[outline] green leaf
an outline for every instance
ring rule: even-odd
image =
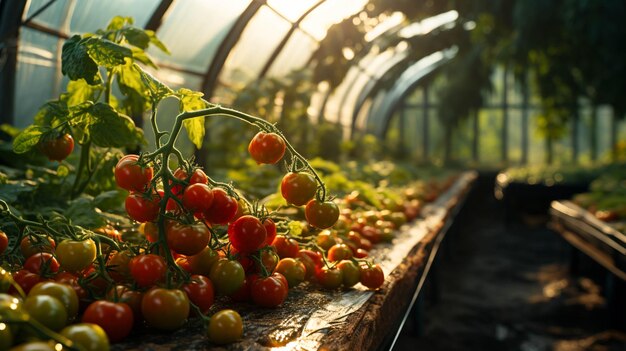
[[[78,35],[74,35],[64,43],[62,51],[62,73],[67,76],[72,80],[85,79],[89,84],[93,85],[101,83],[101,80],[96,62],[89,55],[87,48],[84,44],[85,41]]]
[[[143,49],[147,49],[150,43],[151,38],[144,30],[134,27],[126,27],[121,30],[121,32],[124,36],[130,45]]]
[[[96,209],[94,202],[91,198],[83,197],[71,201],[64,214],[67,218],[71,219],[73,224],[81,226],[86,228],[93,229],[100,227],[106,224],[104,219]]]
[[[131,17],[116,16],[111,19],[111,20],[107,26],[107,30],[110,31],[114,31],[121,30],[124,26],[128,25],[132,25],[134,22],[133,18]]]
[[[103,103],[97,103],[90,108],[89,113],[92,118],[91,122],[88,126],[89,134],[93,143],[98,146],[103,147],[134,147],[144,142],[143,133],[140,129],[136,128],[132,119],[127,116],[120,114],[107,104]]]
[[[12,138],[15,138],[21,131],[21,130],[11,125],[7,124],[4,124],[0,125],[0,130],[8,135]]]
[[[181,112],[200,110],[206,108],[206,102],[202,99],[203,93],[183,88],[177,91],[177,95],[180,101],[179,108]],[[197,117],[195,118],[187,119],[182,122],[187,132],[189,138],[198,149],[201,149],[205,134],[205,128],[204,117]]]
[[[51,129],[47,127],[35,125],[31,125],[23,131],[14,139],[13,144],[13,151],[18,154],[26,153],[37,145],[44,133],[45,133]]]
[[[85,38],[84,44],[90,57],[99,65],[103,66],[110,69],[125,64],[125,58],[132,58],[132,51],[126,47],[115,43],[109,40],[95,37]]]
[[[164,98],[175,94],[170,88],[142,69],[137,65],[133,63],[133,68],[138,71],[144,84],[148,90],[148,94],[153,102],[158,102]]]
[[[171,53],[170,52],[163,42],[160,41],[156,36],[155,32],[151,30],[145,30],[145,32],[150,38],[150,43],[158,48],[163,52],[169,55]]]
[[[68,108],[66,102],[62,100],[58,100],[54,101],[50,101],[44,104],[37,113],[34,118],[34,123],[38,125],[45,126],[55,126],[59,122],[63,122],[67,120],[69,116]]]
[[[158,69],[158,67],[143,50],[136,48],[131,48],[133,56],[133,59],[155,69]]]
[[[100,85],[89,85],[84,79],[77,80],[68,82],[67,89],[67,93],[63,94],[62,100],[66,100],[67,106],[74,106],[82,103],[88,101],[95,101],[97,96],[105,89]]]
[[[123,202],[127,195],[124,191],[118,190],[108,190],[110,191],[105,191],[97,195],[94,199],[94,203],[96,207],[102,210],[107,210],[118,209]]]

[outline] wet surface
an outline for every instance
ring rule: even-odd
[[[569,274],[570,247],[558,236],[545,228],[542,218],[532,217],[522,223],[505,224],[501,206],[492,196],[493,182],[489,190],[489,184],[483,184],[467,202],[468,207],[452,235],[446,238],[447,249],[437,263],[438,290],[431,280],[425,291],[427,297],[423,309],[424,320],[421,324],[414,319],[409,320],[394,350],[506,350],[538,351],[551,350],[559,351],[582,350],[626,350],[626,334],[611,329],[602,286],[594,274],[584,274],[574,277]]]

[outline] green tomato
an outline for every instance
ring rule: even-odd
[[[55,347],[54,347],[56,343],[52,342],[34,341],[30,341],[32,342],[27,342],[14,347],[9,350],[12,351],[56,351]]]
[[[9,288],[11,287],[11,283],[12,279],[11,273],[0,267],[0,293],[4,293],[8,292]]]
[[[104,330],[99,325],[88,323],[80,323],[65,327],[60,333],[62,335],[69,339],[84,351],[108,351],[110,348],[109,340]]]
[[[96,246],[94,241],[90,239],[80,241],[70,240],[64,240],[56,247],[55,254],[61,267],[68,272],[80,272],[92,264],[96,257]]]
[[[54,282],[42,282],[35,285],[28,294],[28,296],[43,295],[53,296],[63,303],[64,306],[70,319],[74,318],[77,315],[79,306],[79,299],[74,289],[70,285]]]
[[[235,292],[244,284],[245,272],[241,264],[236,261],[225,259],[221,259],[211,266],[210,279],[213,283],[218,294],[223,295],[229,295]]]
[[[360,270],[358,266],[352,261],[348,260],[343,260],[336,266],[342,273],[342,281],[344,287],[351,287],[359,283],[360,279]]]
[[[14,341],[14,335],[13,328],[11,325],[4,323],[0,322],[0,350],[7,350],[10,348]]]
[[[33,295],[26,298],[23,304],[23,308],[31,317],[50,329],[54,331],[59,331],[66,325],[68,318],[67,312],[62,302],[56,298],[48,295]]]
[[[228,344],[241,339],[243,332],[243,324],[240,316],[235,310],[223,310],[214,314],[210,319],[207,331],[208,336],[211,342],[218,344]]]

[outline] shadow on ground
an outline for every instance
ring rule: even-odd
[[[430,281],[424,289],[426,300],[421,324],[413,318],[408,321],[394,350],[510,350],[533,351],[553,350],[558,351],[583,350],[626,350],[626,333],[611,330],[600,283],[584,276],[570,277],[568,266],[570,247],[556,234],[546,229],[544,222],[536,217],[505,225],[502,207],[492,196],[493,182],[483,181],[466,202],[466,207],[446,242],[435,267],[438,280],[437,286]]]

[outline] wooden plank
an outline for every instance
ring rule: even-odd
[[[360,287],[342,291],[321,291],[307,283],[290,290],[288,298],[282,306],[276,309],[262,309],[250,304],[234,304],[221,297],[212,308],[211,313],[226,308],[235,308],[241,315],[244,321],[244,340],[224,347],[228,350],[316,350],[358,350],[375,348],[402,315],[413,294],[417,282],[424,269],[424,263],[451,210],[468,190],[476,177],[475,172],[468,172],[459,177],[450,189],[422,211],[424,218],[405,226],[398,232],[393,244],[380,245],[370,253],[381,265],[386,274],[386,282],[376,293]],[[215,348],[206,338],[201,322],[193,321],[184,329],[168,334],[156,334],[149,330],[139,330],[126,343],[113,345],[112,349],[159,350],[173,349],[186,350],[202,350]]]

